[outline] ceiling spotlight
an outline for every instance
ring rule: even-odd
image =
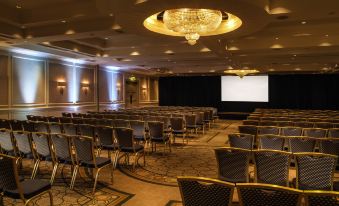
[[[137,51],[135,51],[129,54],[132,56],[137,56],[141,54]]]
[[[301,24],[303,24],[303,25],[307,23],[306,21],[302,21]]]
[[[209,70],[209,72],[214,73],[216,71],[214,70]]]
[[[275,40],[279,40],[279,37],[275,37]]]
[[[66,23],[66,20],[63,20],[60,22],[65,23]]]
[[[19,9],[23,8],[19,5],[16,5],[17,10],[18,9]]]

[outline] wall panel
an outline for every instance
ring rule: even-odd
[[[99,101],[102,102],[111,102],[113,99],[113,76],[112,72],[107,71],[103,70],[99,70],[99,80],[98,84],[99,88]]]
[[[58,63],[49,63],[49,102],[50,104],[57,103],[72,103],[74,98],[73,95],[73,86],[74,88],[73,79],[73,66],[71,65],[66,65]],[[64,87],[58,87],[58,82],[65,82],[66,86]]]
[[[76,87],[77,92],[78,100],[77,102],[82,103],[91,103],[95,102],[95,95],[94,97],[95,92],[94,77],[94,72],[95,70],[93,69],[81,67],[76,67]],[[88,87],[83,87],[82,84],[87,84],[90,86]]]
[[[0,107],[8,105],[8,68],[8,56],[5,56],[1,55],[0,58]]]

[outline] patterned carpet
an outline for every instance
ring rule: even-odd
[[[94,197],[93,198],[92,189],[94,182],[91,178],[87,177],[83,169],[80,169],[81,175],[78,175],[74,189],[75,190],[70,190],[69,187],[71,175],[69,166],[66,166],[59,169],[60,172],[57,175],[55,182],[52,187],[53,201],[55,206],[72,206],[76,205],[87,206],[114,206],[121,205],[125,202],[129,200],[133,195],[112,188],[112,185],[110,185],[110,180],[109,176],[110,172],[108,168],[104,168],[101,172],[99,176],[99,180]],[[42,163],[40,168],[41,173],[36,177],[44,180],[49,181],[51,173],[51,164]],[[34,199],[30,205],[43,206],[49,205],[49,198],[48,193],[42,196]],[[24,205],[20,199],[16,201],[8,198],[4,198],[4,206],[19,206]],[[21,172],[26,179],[28,179],[31,172],[31,167],[29,167],[30,161],[25,161],[24,166],[25,170]]]
[[[209,144],[212,139],[219,135],[224,128],[231,124],[228,122],[220,122],[213,125],[213,129],[209,131],[204,135],[195,135],[190,137],[189,144],[182,144],[182,138],[177,138],[177,144],[172,145],[172,152],[163,153],[163,148],[158,148],[157,152],[148,154],[146,157],[146,164],[144,167],[143,162],[140,158],[140,166],[133,170],[131,166],[126,166],[123,164],[124,158],[120,158],[120,171],[125,174],[143,181],[169,186],[177,186],[177,182],[176,180],[177,176],[198,176],[216,178],[217,176],[217,167],[214,152],[215,147]],[[226,142],[226,139],[222,140]]]

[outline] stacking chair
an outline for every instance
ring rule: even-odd
[[[300,206],[302,201],[302,190],[293,189],[291,188],[274,185],[269,184],[253,183],[240,183],[236,185],[239,197],[240,206],[282,206],[280,205],[289,206]]]
[[[62,132],[62,124],[55,122],[51,122],[51,124],[50,122],[48,126],[49,128],[49,132],[52,133],[56,133],[61,134]]]
[[[49,123],[50,122],[51,123],[52,122],[59,123],[59,117],[49,116],[47,118]]]
[[[259,126],[277,126],[277,122],[273,121],[265,120],[266,121],[261,121],[259,122]]]
[[[225,147],[223,148],[219,148],[215,149],[215,154],[217,162],[218,168],[218,179],[229,182],[237,183],[242,182],[249,182],[249,160],[251,156],[251,150],[236,148]]]
[[[319,148],[321,153],[330,154],[334,155],[339,156],[339,138],[325,138],[320,140],[320,146]]]
[[[64,112],[62,112],[62,117],[72,117],[72,113]]]
[[[115,127],[115,132],[118,143],[119,144],[120,152],[124,153],[126,158],[126,163],[129,163],[129,156],[130,154],[134,154],[134,160],[133,169],[135,169],[136,164],[137,164],[140,157],[139,156],[140,154],[143,155],[144,159],[144,166],[145,164],[145,153],[144,146],[139,144],[136,144],[134,141],[133,130],[134,129],[128,128],[117,127],[116,129]]]
[[[79,124],[78,127],[78,131],[79,135],[84,136],[86,136],[90,137],[95,138],[95,127],[94,125],[84,124]]]
[[[208,124],[208,128],[209,130],[211,125],[210,122],[211,122],[210,117],[210,112],[208,111],[204,111],[204,122],[207,126]]]
[[[97,119],[91,118],[83,118],[83,124],[85,124],[95,126],[97,123]]]
[[[296,127],[309,128],[313,128],[314,124],[314,122],[295,122],[294,125]]]
[[[6,119],[0,119],[0,129],[6,129],[11,130],[11,128],[10,121]]]
[[[146,126],[144,121],[137,120],[134,120],[130,121],[131,130],[132,128],[133,130],[134,141],[135,139],[138,142],[144,142],[145,144],[146,145],[149,141],[149,137],[146,133]]]
[[[231,205],[234,191],[234,183],[228,183],[223,181],[206,178],[198,177],[178,177],[177,179],[180,190],[182,201],[184,206],[199,206],[203,205],[214,206]]]
[[[339,128],[330,128],[332,129],[328,129],[327,137],[332,138],[339,138]]]
[[[54,182],[55,177],[58,170],[59,164],[70,165],[72,169],[75,164],[74,159],[73,161],[72,153],[71,136],[70,136],[63,134],[51,134],[51,142],[53,146],[53,152],[55,156],[55,163],[53,167],[53,170],[50,182],[51,182],[52,185]]]
[[[72,123],[64,123],[63,125],[62,123],[63,132],[68,135],[77,135],[78,133],[78,129],[77,125],[76,125]]]
[[[54,167],[55,163],[54,155],[53,154],[52,147],[49,134],[45,133],[40,133],[36,132],[38,133],[32,133],[33,147],[35,150],[36,159],[35,162],[32,175],[32,179],[34,179],[39,169],[40,163],[42,161],[48,161],[52,163],[52,167]]]
[[[303,131],[303,136],[318,138],[325,138],[327,135],[327,131],[326,129],[318,128],[304,128]]]
[[[185,122],[183,118],[172,117],[171,119],[170,117],[170,123],[172,131],[173,137],[173,142],[175,142],[175,137],[181,135],[183,139],[183,143],[185,142],[186,136],[186,131]],[[188,138],[187,141],[186,139],[187,143],[188,143]]]
[[[294,125],[294,123],[290,121],[277,121],[277,126],[282,127],[289,127]]]
[[[160,144],[164,144],[164,153],[167,145],[169,148],[170,153],[171,151],[171,142],[169,136],[170,134],[164,132],[164,124],[163,122],[151,121],[149,123],[148,121],[149,134],[151,143],[152,153],[153,151],[153,147],[156,152],[156,145],[160,143]]]
[[[79,117],[75,118],[73,116],[72,121],[72,123],[77,125],[80,124],[84,124],[84,122],[82,118],[77,118]]]
[[[279,129],[278,127],[270,126],[259,126],[258,129],[258,133],[256,134],[260,135],[269,134],[275,135],[279,135]]]
[[[307,137],[293,136],[289,136],[291,137],[288,137],[289,145],[289,151],[293,153],[304,152],[312,152],[314,151],[317,140],[318,139]]]
[[[130,124],[128,120],[126,119],[114,119],[113,122],[113,126],[116,127],[124,127],[129,128],[130,126]]]
[[[34,122],[30,121],[23,121],[22,124],[23,130],[29,132],[36,132]]]
[[[72,123],[72,118],[70,117],[60,117],[59,120],[61,124],[66,123]]]
[[[35,159],[35,155],[32,143],[32,140],[30,132],[20,131],[13,131],[13,137],[16,143],[16,144],[18,151],[18,156],[29,159]]]
[[[325,129],[332,128],[332,124],[329,122],[315,122],[314,125],[315,128],[320,128]]]
[[[190,130],[191,132],[194,131],[197,135],[197,131],[199,127],[200,128],[197,124],[196,118],[197,119],[195,114],[187,114],[186,116],[185,114],[186,129]]]
[[[272,184],[277,185],[289,187],[289,172],[290,158],[292,153],[282,151],[268,150],[259,150],[254,152],[255,170],[255,182],[260,183]]]
[[[254,145],[254,135],[248,134],[237,133],[235,134],[229,134],[228,137],[230,145],[230,147],[240,148],[250,150],[252,150]]]
[[[34,122],[35,131],[37,132],[50,133],[49,126],[50,125],[46,122],[42,122],[40,121],[38,122]]]
[[[195,113],[197,118],[196,119],[196,123],[202,130],[203,135],[205,130],[204,116],[204,112],[197,112]]]
[[[27,120],[32,121],[36,121],[36,116],[32,115],[26,115]]]
[[[99,174],[99,173],[104,167],[111,166],[111,181],[113,184],[113,175],[114,165],[110,158],[101,157],[97,157],[95,156],[94,147],[94,142],[93,138],[84,136],[72,136],[72,139],[73,145],[75,149],[75,169],[74,167],[70,188],[73,189],[74,187],[75,182],[78,172],[79,168],[82,167],[94,169],[96,170],[95,175],[93,170],[94,180],[93,193],[94,195],[95,191]]]
[[[266,134],[264,135],[258,135],[259,145],[258,143],[258,148],[261,149],[275,150],[279,150],[283,151],[284,149],[285,138],[281,136],[277,135]]]
[[[113,160],[114,168],[116,167],[117,162],[119,154],[119,145],[116,140],[114,136],[114,130],[112,127],[102,126],[97,126],[96,128],[98,139],[100,151],[101,149],[109,151],[108,152],[108,158],[110,158]],[[114,152],[114,156],[112,159],[111,152]]]
[[[333,190],[333,181],[335,168],[337,161],[337,156],[327,154],[317,153],[295,153],[296,161],[297,165],[296,169],[296,188],[304,190]]]
[[[239,133],[248,134],[250,134],[256,136],[257,134],[257,126],[251,125],[242,125],[238,126],[239,129]]]
[[[303,194],[304,194],[305,200],[305,205],[308,206],[338,206],[339,204],[339,192],[335,191],[328,191],[310,190],[305,190]]]
[[[9,197],[15,199],[20,199],[23,201],[25,206],[29,204],[34,198],[42,195],[48,192],[50,205],[53,205],[53,198],[52,194],[50,190],[51,186],[49,182],[37,179],[33,180],[32,179],[20,181],[17,165],[18,161],[18,158],[13,157],[1,154],[0,155],[0,187],[4,196]]]
[[[280,135],[285,136],[301,136],[302,134],[302,128],[300,127],[281,127],[280,130]]]
[[[0,129],[0,153],[8,154],[9,155],[16,156],[17,154],[17,153],[16,149],[15,144],[12,137],[12,132],[10,130],[4,129]]]
[[[24,121],[18,120],[9,120],[12,132],[13,131],[22,131],[23,129],[23,127],[22,122]]]
[[[243,120],[243,125],[253,125],[258,126],[259,124],[259,122],[255,120]]]
[[[104,119],[97,119],[97,126],[114,126],[112,124],[112,120],[110,119],[106,119],[102,118]]]

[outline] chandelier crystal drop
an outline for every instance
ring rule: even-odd
[[[222,15],[221,11],[217,10],[205,9],[179,8],[181,9],[173,9],[164,11],[163,19],[164,25],[170,30],[183,34],[188,41],[189,45],[194,45],[201,35],[211,32],[215,31],[220,25],[222,21]]]

